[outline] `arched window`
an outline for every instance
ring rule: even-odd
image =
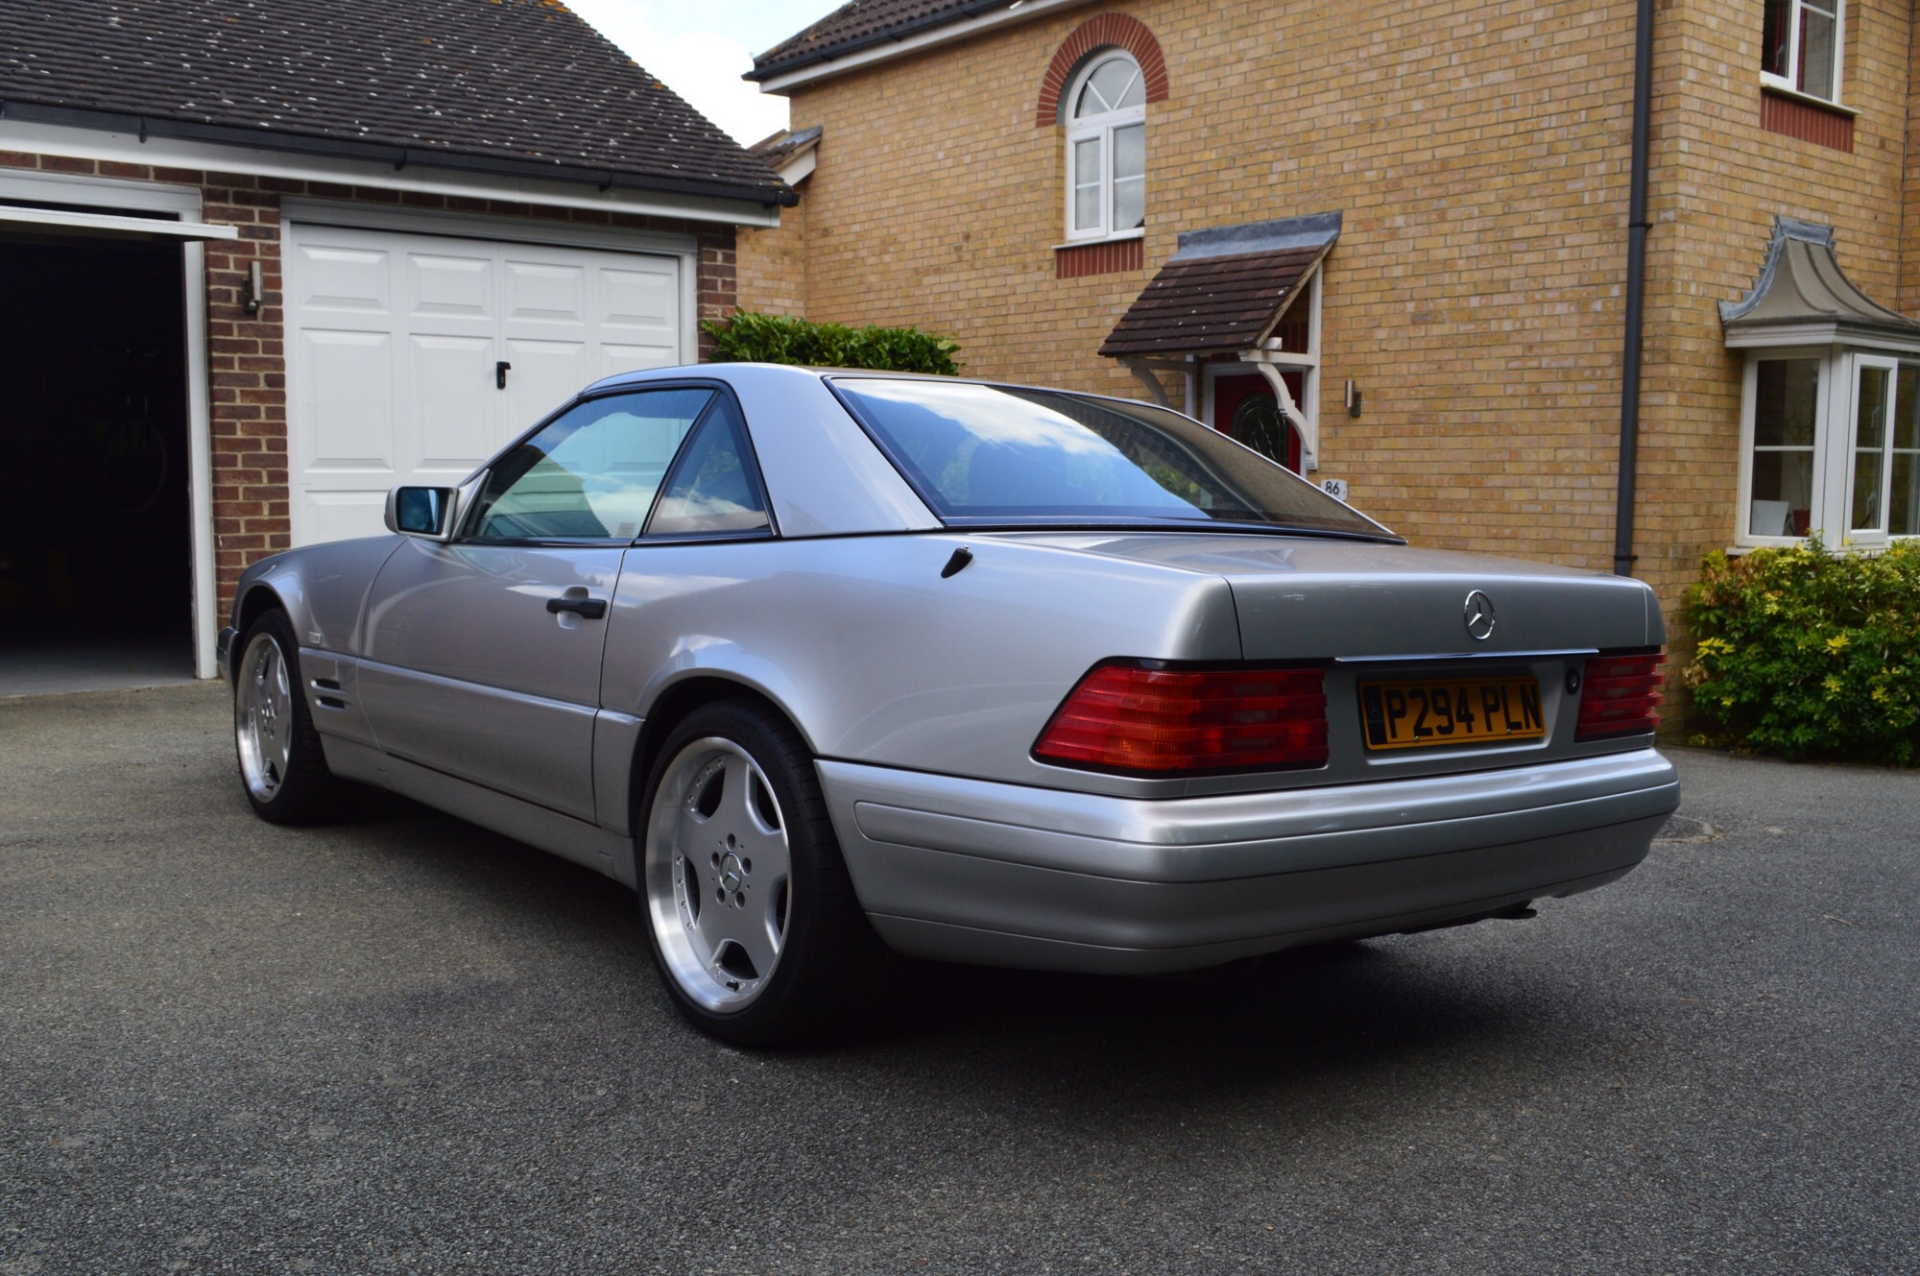
[[[1093,56],[1075,80],[1068,98],[1067,167],[1067,223],[1069,240],[1113,238],[1142,230],[1145,218],[1145,111],[1147,88],[1139,63],[1125,51],[1111,50]]]

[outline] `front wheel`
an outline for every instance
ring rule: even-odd
[[[740,700],[701,706],[680,723],[665,739],[647,784],[640,873],[642,903],[655,963],[682,1013],[704,1032],[735,1045],[769,1045],[824,1035],[864,1004],[888,957],[858,905],[827,814],[810,753],[790,724],[766,707]]]
[[[236,748],[243,789],[256,814],[271,822],[290,825],[310,823],[320,816],[337,787],[306,704],[299,673],[298,652],[291,625],[283,611],[269,610],[257,618],[245,633],[235,669],[234,710]]]

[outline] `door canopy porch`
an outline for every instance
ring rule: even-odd
[[[1101,346],[1099,353],[1125,362],[1218,354],[1232,355],[1265,347],[1283,315],[1340,235],[1341,213],[1331,213],[1187,232],[1179,235],[1177,252],[1135,300]]]
[[[1134,301],[1098,351],[1122,362],[1163,406],[1169,406],[1156,371],[1178,371],[1188,379],[1190,412],[1195,372],[1207,356],[1233,357],[1253,366],[1267,381],[1282,412],[1298,433],[1305,468],[1317,467],[1317,433],[1313,414],[1297,404],[1281,372],[1315,368],[1318,348],[1287,349],[1275,334],[1291,306],[1307,293],[1315,273],[1339,236],[1342,214],[1334,212],[1181,233],[1176,253]]]

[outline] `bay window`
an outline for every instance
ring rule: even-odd
[[[1836,346],[1753,352],[1747,366],[1743,436],[1741,516],[1736,541],[1748,545],[1787,543],[1817,532],[1829,546],[1883,544],[1891,537],[1920,535],[1920,358]]]

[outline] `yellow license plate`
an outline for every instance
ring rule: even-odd
[[[1371,750],[1427,747],[1539,739],[1545,735],[1537,678],[1529,676],[1430,681],[1391,681],[1360,684],[1360,696],[1366,745]]]

